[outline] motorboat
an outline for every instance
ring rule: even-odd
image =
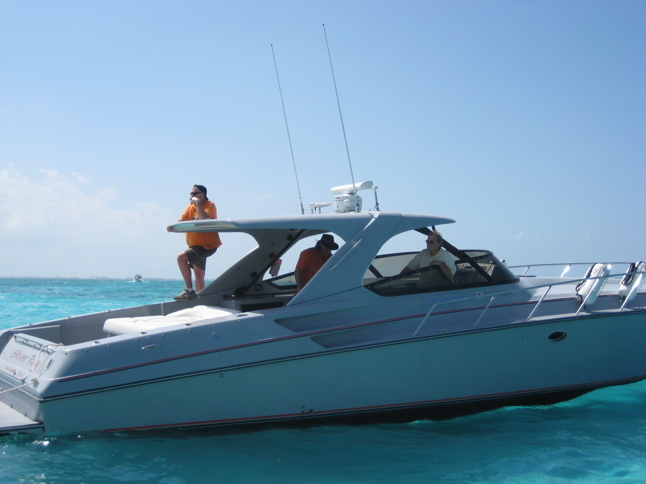
[[[401,272],[421,248],[392,254],[382,249],[388,241],[405,233],[419,234],[420,244],[429,232],[455,220],[440,216],[360,209],[355,188],[373,187],[366,181],[339,195],[332,213],[320,213],[320,204],[310,214],[252,219],[188,221],[172,224],[173,232],[243,233],[255,239],[255,247],[203,289],[195,300],[158,303],[21,326],[0,332],[0,432],[47,432],[118,431],[215,426],[278,425],[404,421],[445,418],[511,405],[546,404],[566,400],[599,388],[646,379],[646,292],[641,290],[646,268],[645,263],[586,263],[587,272],[574,276],[563,269],[581,266],[573,264],[509,267],[490,251],[460,249],[445,240],[444,247],[455,259],[457,271],[452,279],[428,277],[433,267]],[[301,241],[313,242],[323,234],[332,234],[341,246],[299,293],[292,272],[270,276],[269,271]]]
[[[141,275],[140,274],[136,274],[133,278],[133,281],[131,282],[143,282],[143,279]]]

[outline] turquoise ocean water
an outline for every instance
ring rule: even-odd
[[[152,483],[169,484],[192,483],[443,483],[452,484],[481,483],[646,483],[646,381],[635,384],[600,390],[571,401],[547,407],[513,407],[443,422],[419,421],[410,423],[357,426],[328,426],[305,429],[275,429],[250,432],[224,433],[206,430],[117,433],[18,435],[0,437],[0,484],[21,483]],[[74,315],[168,300],[181,289],[180,281],[152,281],[141,283],[111,280],[19,279],[0,279],[0,329]]]

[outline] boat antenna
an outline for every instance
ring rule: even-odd
[[[353,193],[354,193],[356,197],[356,187],[352,167],[348,145],[346,133],[344,125],[342,113],[334,71],[326,31],[324,23],[323,28],[324,32],[327,50],[330,64],[333,81],[336,95],[338,108],[341,122],[342,128],[345,144],[349,165],[350,170],[353,189]],[[357,204],[357,211],[359,210]]]
[[[301,193],[293,149],[291,139],[283,97],[281,85],[279,77],[275,55],[274,51],[273,44],[271,44],[272,54],[277,78],[282,107],[287,133],[294,171],[296,181],[300,204],[301,214],[305,214],[304,210]]]

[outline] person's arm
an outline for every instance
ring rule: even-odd
[[[188,208],[186,209],[182,215],[177,221],[177,222],[181,222],[189,219],[186,216],[186,215]],[[172,229],[170,225],[167,225],[167,228],[166,228],[168,232],[172,232]]]
[[[438,265],[443,274],[449,279],[452,279],[457,269],[455,263],[455,259],[447,252],[443,249],[441,249],[440,258],[435,260],[432,265]]]
[[[420,268],[421,253],[417,253],[413,258],[407,265],[408,266],[404,267],[400,273],[401,274],[415,270]]]
[[[447,264],[440,260],[435,260],[431,262],[431,265],[438,266],[439,268],[442,272],[448,279],[452,279],[454,274],[453,273]]]
[[[191,199],[191,203],[195,205],[197,214],[197,219],[200,220],[204,220],[209,219],[211,218],[209,214],[205,209],[201,201],[196,197],[195,197]]]
[[[309,250],[305,250],[300,253],[294,272],[294,276],[296,281],[297,288],[297,292],[300,292],[304,286],[303,280],[303,276],[305,272],[308,268],[311,263],[311,256]]]
[[[302,276],[303,272],[299,269],[295,269],[294,274],[295,279],[297,288],[296,289],[299,293],[303,286],[302,283]]]
[[[181,215],[177,222],[187,221],[193,219],[192,212],[193,199],[191,199],[191,202],[184,211]],[[168,224],[167,229],[168,232],[172,232],[170,225],[169,226]]]

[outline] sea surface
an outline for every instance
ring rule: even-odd
[[[0,436],[0,484],[25,483],[152,483],[169,484],[192,483],[419,483],[465,484],[478,483],[623,483],[646,483],[646,382],[596,391],[571,401],[544,407],[512,407],[448,421],[417,421],[408,423],[355,426],[326,426],[303,429],[281,429],[224,433],[211,430],[29,435]],[[182,289],[181,281],[150,281],[139,283],[121,280],[45,279],[0,279],[0,329],[69,316],[168,300]]]

